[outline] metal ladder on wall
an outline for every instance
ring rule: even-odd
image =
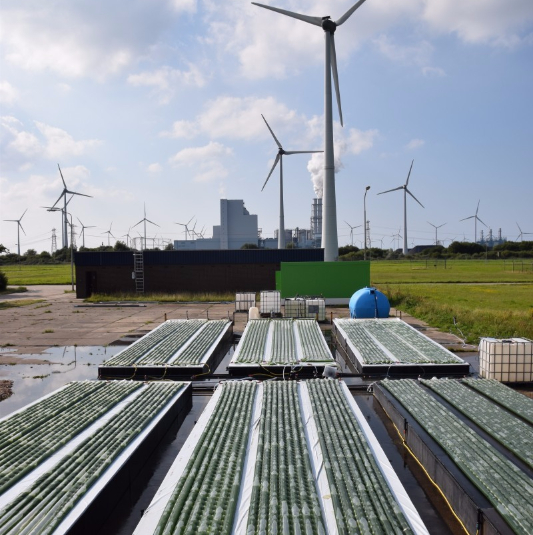
[[[136,293],[144,293],[144,264],[143,253],[141,252],[139,253],[133,253],[134,259],[134,263],[135,285]]]

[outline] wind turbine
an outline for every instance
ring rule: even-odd
[[[63,240],[62,247],[68,247],[68,229],[67,206],[68,203],[66,199],[67,194],[91,197],[91,196],[84,194],[72,191],[68,189],[62,174],[59,164],[58,163],[58,167],[62,181],[64,185],[64,189],[57,200],[51,208],[55,208],[56,204],[61,200],[62,196],[64,201],[63,216]],[[69,203],[72,198],[69,200]]]
[[[83,224],[79,218],[77,218],[81,225],[82,229],[80,233],[80,236],[82,236],[82,241],[83,239],[82,246],[83,247],[85,248],[85,244],[84,240],[85,236],[84,231],[86,228],[95,228],[95,226],[87,226],[83,225]]]
[[[278,244],[278,249],[285,249],[285,238],[284,215],[283,188],[283,155],[303,154],[324,152],[322,151],[285,151],[263,115],[261,115],[274,140],[278,147],[278,151],[273,165],[261,190],[262,192],[279,161],[280,167],[280,204],[279,221]]]
[[[411,164],[407,179],[405,184],[396,188],[382,192],[378,193],[378,195],[394,191],[403,189],[404,193],[404,225],[403,248],[403,254],[406,255],[408,254],[407,239],[407,193],[419,204],[424,208],[424,207],[409,190],[407,186],[408,186],[410,176],[414,162],[414,159]]]
[[[145,250],[147,248],[146,245],[146,222],[148,222],[156,226],[160,227],[159,225],[151,221],[146,218],[146,211],[145,202],[144,204],[144,218],[142,219],[136,224],[131,228],[133,228],[140,224],[140,223],[144,222],[144,246]]]
[[[22,215],[18,220],[5,220],[3,221],[10,222],[16,222],[17,224],[17,239],[18,255],[20,258],[20,230],[21,228],[25,236],[25,232],[21,224],[21,221],[23,217],[27,211],[27,208]]]
[[[110,236],[116,239],[116,237],[111,233],[112,223],[113,222],[111,222],[109,230],[102,233],[103,234],[107,234],[108,236],[108,247],[110,244]]]
[[[350,228],[351,246],[353,246],[353,229],[360,227],[362,225],[352,226],[346,221],[345,222]]]
[[[518,241],[519,238],[521,242],[522,240],[523,242],[523,235],[533,235],[533,233],[527,232],[523,232],[518,223],[516,223],[518,228],[519,228],[520,232],[520,233],[516,239]]]
[[[193,220],[195,216],[193,216],[188,222],[184,224],[180,223],[174,223],[176,224],[184,227],[185,228],[185,232],[184,230],[186,241],[188,238],[189,230],[188,226],[191,221]]]
[[[395,239],[397,240],[397,245],[396,249],[400,248],[399,247],[399,241],[402,237],[400,233],[400,228],[397,234],[395,234],[391,235],[392,241],[391,239],[391,243],[394,243]]]
[[[338,26],[343,24],[366,0],[360,0],[336,21],[331,20],[330,16],[318,17],[304,15],[254,2],[252,4],[302,21],[322,28],[324,32],[325,43],[324,118],[324,178],[322,212],[322,245],[325,261],[335,261],[338,256],[338,245],[335,183],[332,103],[331,77],[333,76],[341,126],[343,125],[336,57],[334,34]]]
[[[479,199],[475,214],[471,216],[462,219],[459,221],[462,221],[474,218],[475,224],[475,230],[474,243],[478,242],[477,241],[477,221],[480,221],[483,225],[487,227],[487,225],[478,217],[478,213],[480,201]]]
[[[436,247],[438,245],[437,232],[438,228],[440,228],[445,225],[448,223],[445,223],[438,226],[436,226],[428,221],[427,220],[428,224],[429,224],[435,228],[435,243]]]
[[[125,237],[127,238],[127,242],[126,243],[127,247],[129,247],[130,240],[131,238],[129,233],[131,229],[131,226],[128,230],[128,232],[126,234],[121,236],[121,237]]]

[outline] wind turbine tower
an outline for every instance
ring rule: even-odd
[[[362,225],[352,226],[346,221],[345,222],[348,226],[350,229],[351,246],[353,246],[353,230],[356,228],[360,227]]]
[[[479,199],[475,214],[471,216],[461,219],[460,221],[468,220],[473,218],[475,223],[475,227],[474,242],[475,244],[477,241],[477,221],[481,222],[486,228],[488,226],[478,217],[478,213],[480,201]]]
[[[51,244],[51,254],[53,255],[57,250],[57,246],[56,229],[54,228],[52,229]]]
[[[404,190],[404,224],[403,247],[403,254],[406,255],[408,254],[407,235],[407,193],[419,204],[424,208],[424,207],[409,190],[407,186],[408,186],[410,176],[414,162],[414,159],[411,164],[407,179],[405,184],[396,188],[382,192],[378,193],[378,195],[398,190]]]
[[[146,218],[146,211],[145,202],[144,205],[144,218],[142,219],[136,224],[131,228],[133,228],[140,224],[144,222],[144,249],[146,249],[146,238],[146,224],[147,222],[159,227],[159,225],[151,221]]]
[[[333,74],[341,127],[343,124],[337,67],[334,34],[338,26],[341,26],[366,0],[360,0],[336,21],[331,20],[330,16],[318,17],[304,15],[254,2],[252,4],[302,21],[322,28],[324,32],[325,55],[324,106],[324,171],[322,227],[322,245],[325,261],[335,261],[338,257],[338,246],[334,158],[332,100],[331,78]]]
[[[429,224],[435,228],[435,246],[439,245],[438,244],[438,240],[437,235],[438,228],[440,228],[445,225],[447,224],[445,223],[438,226],[436,226],[428,221],[428,225]]]
[[[279,161],[280,167],[280,204],[279,221],[278,244],[278,249],[285,249],[285,237],[284,214],[283,189],[283,155],[318,153],[324,151],[285,151],[263,115],[261,115],[274,140],[278,147],[278,154],[277,154],[273,165],[261,190],[262,192]]]
[[[51,208],[54,209],[56,205],[61,199],[63,197],[64,204],[63,213],[63,240],[62,247],[68,247],[68,229],[67,206],[68,202],[72,199],[72,196],[67,203],[67,194],[83,196],[88,197],[92,197],[85,194],[75,192],[68,189],[62,174],[59,164],[58,163],[58,167],[60,174],[64,187],[62,192],[57,200]]]
[[[85,249],[85,236],[84,232],[86,228],[96,228],[93,226],[87,226],[83,225],[83,224],[79,218],[77,218],[82,228],[80,232],[80,236],[82,236],[82,245]]]
[[[18,220],[5,220],[3,221],[10,222],[16,222],[17,224],[17,241],[18,255],[20,258],[20,230],[21,228],[25,236],[25,232],[21,224],[21,221],[27,211],[27,208],[22,215]]]

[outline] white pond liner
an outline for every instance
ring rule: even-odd
[[[21,493],[29,489],[39,478],[59,465],[64,457],[68,455],[85,440],[94,434],[142,393],[149,385],[143,385],[116,405],[49,458],[28,474],[7,491],[0,496],[0,511]],[[69,513],[54,531],[53,535],[61,535],[66,534],[92,502],[104,488],[153,429],[165,415],[169,409],[184,392],[190,383],[185,382],[180,390],[165,404],[157,415],[119,456],[115,460]],[[39,402],[62,389],[62,388],[36,401]],[[33,403],[26,406],[25,408],[35,404]]]
[[[222,392],[222,382],[214,393],[197,422],[136,528],[133,535],[148,535],[153,534],[169,500],[191,457],[214,411]],[[305,381],[300,381],[298,385],[298,394],[300,411],[303,421],[309,455],[326,530],[328,535],[337,535],[339,531],[336,521],[320,443],[307,385]],[[430,535],[412,502],[347,387],[342,383],[343,392],[368,443],[380,470],[413,531],[417,535]],[[263,392],[263,386],[258,383],[254,397],[248,442],[241,482],[241,486],[232,531],[232,535],[246,535],[249,511],[254,478],[260,428]]]

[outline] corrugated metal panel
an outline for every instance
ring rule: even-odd
[[[217,264],[277,264],[283,262],[302,262],[323,261],[324,257],[323,249],[287,249],[283,250],[269,249],[252,249],[248,250],[218,250],[196,251],[144,251],[144,266],[167,265],[194,265]],[[75,254],[75,262],[77,266],[133,266],[133,252],[83,252]]]
[[[322,249],[313,249],[257,250],[252,249],[248,250],[228,250],[194,251],[145,251],[145,265],[169,265],[234,264],[264,264],[286,262],[298,262],[323,261],[324,254]]]

